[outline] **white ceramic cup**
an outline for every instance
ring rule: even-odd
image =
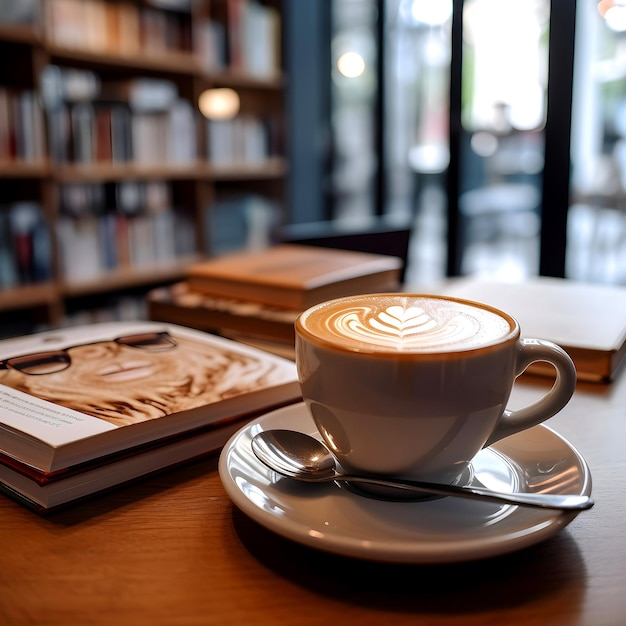
[[[543,422],[562,409],[572,397],[576,382],[575,366],[567,353],[555,344],[537,339],[521,339],[518,321],[506,313],[481,303],[447,297],[399,293],[362,295],[336,299],[313,306],[301,314],[296,321],[296,361],[303,398],[323,438],[346,471],[452,483],[457,482],[478,450],[500,439]],[[556,368],[555,384],[540,400],[524,408],[510,411],[506,408],[515,378],[535,361],[546,361]]]

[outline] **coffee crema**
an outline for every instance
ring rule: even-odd
[[[514,320],[487,307],[462,301],[432,296],[396,294],[379,294],[342,298],[314,306],[301,315],[298,323],[304,330],[325,342],[350,350],[357,350],[429,353],[469,350],[495,344],[514,336],[518,329]]]

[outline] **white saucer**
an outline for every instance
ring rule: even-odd
[[[483,558],[510,552],[532,545],[555,534],[573,520],[577,513],[479,502],[450,497],[419,502],[386,502],[358,495],[334,483],[313,485],[281,477],[258,461],[251,448],[251,438],[260,431],[275,428],[290,428],[320,437],[303,403],[274,411],[252,421],[232,437],[223,449],[219,463],[220,477],[229,496],[242,511],[265,527],[287,538],[314,548],[348,556],[380,561],[414,563],[452,562]],[[584,459],[567,441],[545,426],[538,426],[507,438],[480,452],[473,461],[472,483],[501,491],[553,492],[590,495],[591,491],[591,475]]]

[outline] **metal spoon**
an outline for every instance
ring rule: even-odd
[[[288,430],[277,429],[260,432],[252,438],[252,448],[254,453],[261,462],[271,469],[284,476],[306,482],[330,482],[335,481],[358,482],[427,494],[448,495],[494,502],[561,510],[583,510],[592,507],[594,503],[591,497],[580,495],[572,495],[540,493],[504,493],[478,487],[459,486],[399,479],[382,479],[371,476],[361,476],[344,474],[337,471],[335,459],[326,446],[316,439],[304,433]]]

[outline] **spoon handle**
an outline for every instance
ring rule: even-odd
[[[365,483],[385,487],[390,487],[403,490],[445,496],[449,495],[471,499],[479,499],[499,503],[506,503],[540,508],[577,511],[591,508],[595,502],[590,496],[543,493],[528,493],[524,492],[504,493],[478,487],[467,487],[398,479],[388,480],[365,476],[356,476],[339,474],[327,480]]]

